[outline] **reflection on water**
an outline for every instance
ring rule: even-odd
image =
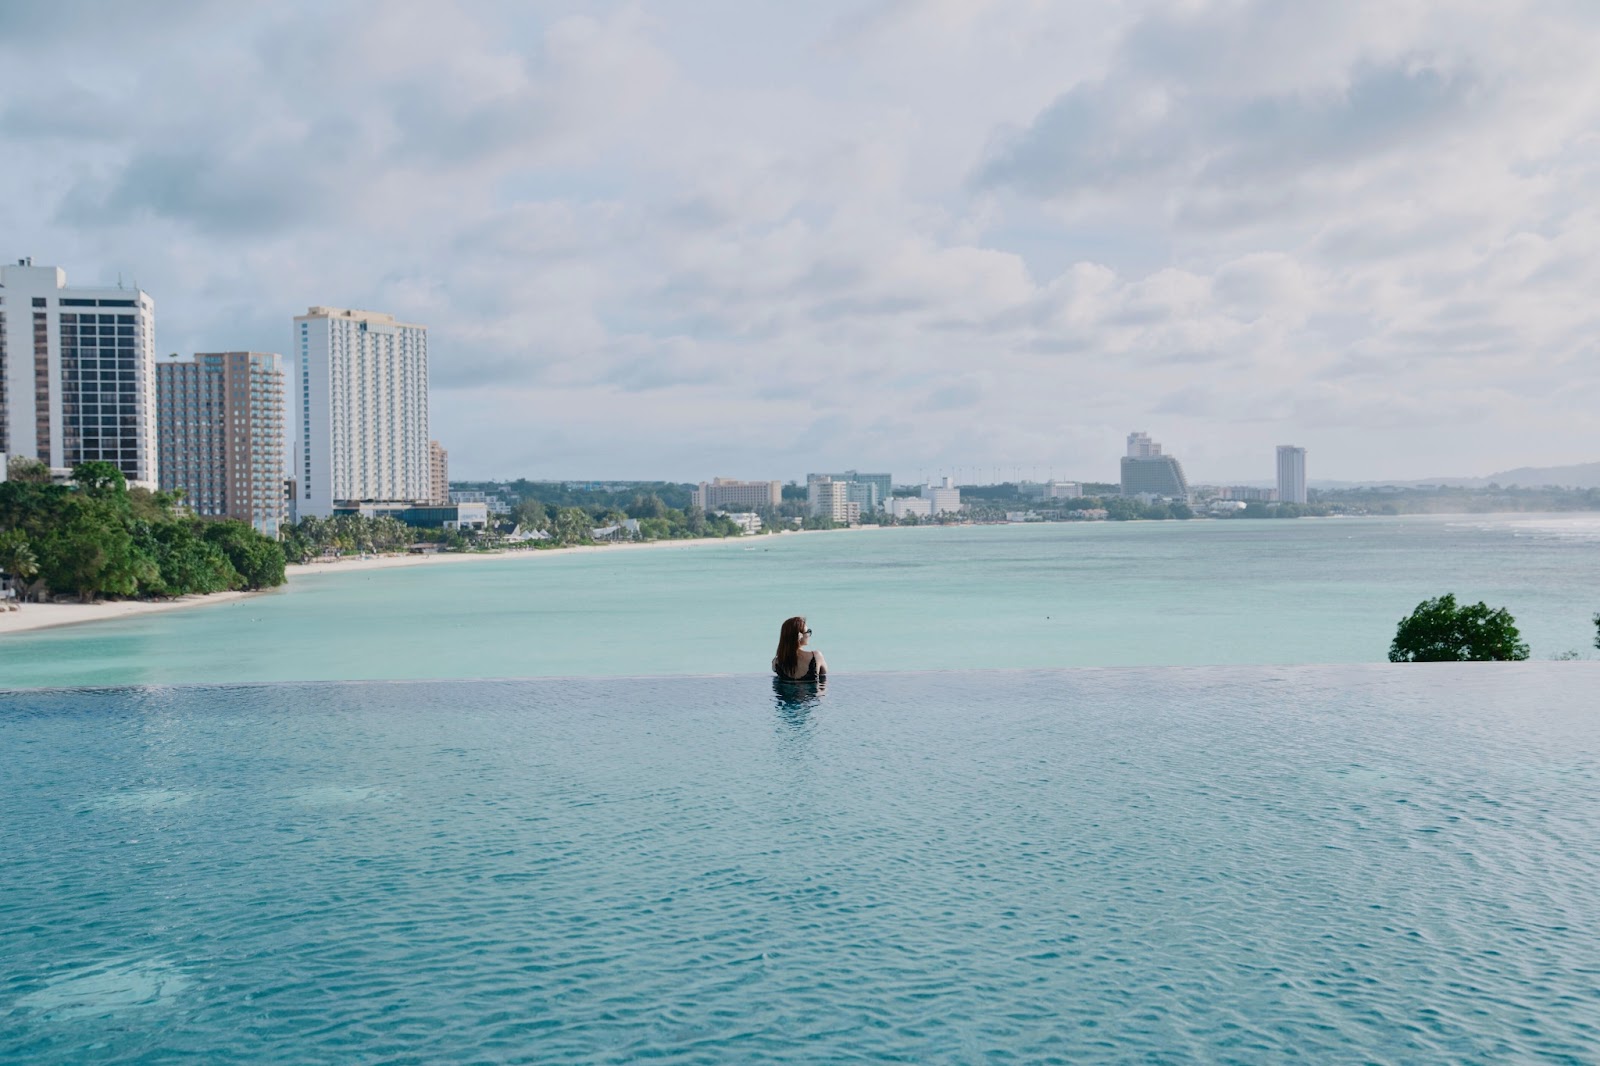
[[[826,678],[815,681],[797,681],[774,676],[772,682],[776,710],[781,718],[793,725],[804,725],[809,709],[823,698],[827,690]]]

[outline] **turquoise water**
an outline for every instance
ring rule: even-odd
[[[236,602],[123,621],[0,638],[0,684],[14,686],[304,680],[739,673],[765,668],[784,616],[806,614],[835,671],[1137,665],[1381,662],[1398,620],[1424,598],[1448,591],[1511,609],[1538,658],[1592,649],[1591,615],[1600,609],[1600,515],[1091,524],[909,529],[756,538],[686,547],[429,564],[413,569],[308,575],[279,591]]]
[[[0,695],[0,960],[0,1062],[637,1062],[1591,1062],[1600,1038],[1600,667],[1590,662],[1468,665],[933,673],[839,677],[819,700],[775,691],[766,677],[734,677],[27,692]]]

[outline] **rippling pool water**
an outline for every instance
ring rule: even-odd
[[[297,685],[0,693],[0,1061],[40,1063],[209,1061],[834,1062],[1343,1061],[1426,1062],[1591,1061],[1600,1038],[1600,667],[1587,662],[1477,665],[934,673],[839,677],[820,698],[757,678]]]

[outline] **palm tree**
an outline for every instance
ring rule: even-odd
[[[25,598],[29,591],[29,580],[38,573],[38,560],[21,529],[12,529],[0,533],[0,569],[11,575],[19,590],[19,596]]]

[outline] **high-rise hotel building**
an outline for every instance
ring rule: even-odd
[[[294,348],[298,368],[291,389],[297,424],[294,477],[297,482],[297,511],[300,516],[330,516],[337,505],[365,502],[419,502],[431,499],[427,327],[399,322],[391,314],[316,306],[294,320]]]
[[[1305,466],[1306,448],[1289,445],[1279,445],[1277,449],[1277,489],[1279,501],[1303,504],[1308,501]]]
[[[157,406],[161,489],[183,491],[185,503],[198,515],[238,519],[273,537],[287,516],[284,494],[284,378],[280,355],[269,353],[231,352],[197,354],[192,361],[163,362],[157,365]]]
[[[1127,439],[1127,452],[1121,460],[1121,496],[1148,495],[1183,500],[1188,500],[1190,493],[1181,464],[1177,458],[1163,453],[1161,444],[1152,440],[1146,432],[1132,432]]]
[[[114,464],[130,482],[154,489],[158,485],[155,403],[153,300],[141,290],[120,288],[67,288],[65,271],[55,267],[35,267],[29,258],[0,268],[0,452],[39,459],[52,468],[69,468],[83,461],[102,460]]]

